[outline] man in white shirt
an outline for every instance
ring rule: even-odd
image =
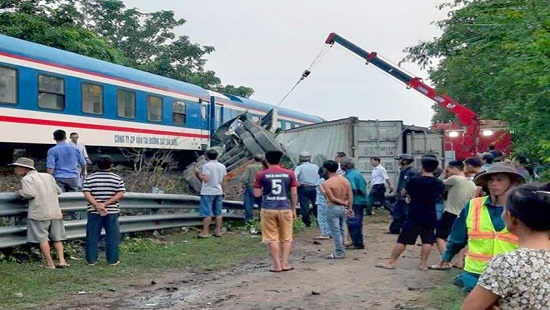
[[[371,177],[370,181],[371,189],[369,194],[369,198],[370,202],[367,210],[367,214],[372,214],[372,208],[378,208],[383,207],[387,209],[385,205],[385,201],[386,183],[391,193],[393,189],[386,170],[380,163],[380,158],[375,156],[370,158],[370,163],[373,168],[371,173]]]
[[[81,153],[85,160],[86,160],[87,164],[92,164],[92,161],[90,160],[86,150],[86,148],[84,144],[80,142],[78,142],[79,137],[78,133],[74,132],[73,131],[70,135],[70,143],[72,143]]]

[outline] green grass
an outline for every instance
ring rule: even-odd
[[[176,233],[164,236],[160,239],[144,238],[134,238],[125,240],[121,245],[121,265],[114,267],[108,267],[103,259],[97,266],[88,266],[82,261],[70,261],[71,267],[65,269],[49,270],[40,268],[38,262],[19,263],[11,262],[0,262],[0,308],[7,309],[16,309],[33,308],[54,300],[61,300],[80,291],[93,292],[119,291],[144,279],[152,278],[171,271],[213,271],[230,266],[247,259],[254,258],[266,255],[265,249],[260,243],[260,238],[251,238],[249,234],[241,235],[226,234],[223,238],[196,239],[193,234]]]
[[[446,276],[440,283],[440,284],[433,289],[426,292],[425,297],[421,302],[425,308],[435,309],[454,310],[458,310],[462,309],[462,304],[466,296],[466,294],[459,288],[451,284],[453,277],[459,273],[457,272],[448,272],[448,279]]]

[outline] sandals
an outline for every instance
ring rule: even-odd
[[[283,267],[282,271],[284,272],[288,271],[295,270],[295,267],[291,266],[290,268],[284,269]]]
[[[436,264],[428,266],[428,269],[431,270],[437,270],[441,271],[445,270],[449,270],[453,267],[452,265],[446,266],[440,266],[439,264]]]
[[[343,259],[346,257],[344,256],[336,256],[335,254],[331,254],[327,256],[326,255],[325,259]]]
[[[389,266],[384,263],[379,263],[374,266],[377,268],[379,268],[391,270],[395,269],[395,266]]]
[[[42,268],[47,269],[56,269],[56,266],[51,267],[53,266],[43,265],[38,265]]]

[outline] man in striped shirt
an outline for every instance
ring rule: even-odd
[[[113,166],[112,159],[108,156],[101,156],[96,164],[100,170],[88,176],[84,181],[82,190],[88,203],[88,218],[86,228],[86,260],[89,265],[95,265],[98,259],[98,245],[102,228],[105,228],[106,255],[107,263],[114,266],[119,264],[119,253],[120,229],[118,219],[120,210],[119,205],[119,200],[123,197],[125,190],[124,182],[121,177],[111,171]]]

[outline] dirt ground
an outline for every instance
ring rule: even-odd
[[[364,251],[348,251],[346,259],[340,260],[327,260],[323,258],[333,250],[332,240],[328,240],[314,243],[313,238],[317,233],[316,229],[307,229],[296,236],[292,256],[292,262],[296,269],[292,271],[277,273],[268,272],[270,262],[267,258],[244,262],[240,265],[220,272],[206,273],[173,272],[169,274],[160,275],[154,279],[142,279],[129,290],[118,292],[110,292],[98,295],[76,295],[61,308],[58,301],[56,306],[42,309],[202,309],[242,310],[255,309],[388,309],[426,309],[420,301],[426,292],[442,281],[447,281],[441,272],[417,270],[420,246],[408,247],[395,270],[386,270],[373,267],[376,263],[388,257],[397,236],[384,234],[388,226],[387,216],[378,215],[366,219],[365,240],[367,247]],[[430,259],[430,263],[436,263],[439,257],[438,252],[434,249]]]

